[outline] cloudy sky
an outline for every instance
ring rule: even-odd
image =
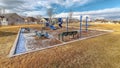
[[[46,11],[49,8],[53,8],[54,10],[55,15],[58,17],[64,17],[68,15],[69,11],[72,11],[73,12],[73,16],[75,17],[79,17],[80,15],[92,17],[90,18],[100,18],[105,19],[103,18],[112,19],[120,19],[120,0],[0,0],[0,8],[3,9],[3,8],[7,10],[6,11],[7,13],[11,13],[15,12],[22,15],[32,16],[36,15],[40,15],[47,16]]]

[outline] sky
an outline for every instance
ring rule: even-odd
[[[85,17],[86,16],[90,17],[92,19],[98,18],[103,19],[113,19],[120,20],[120,0],[0,0],[0,9],[3,9],[3,7],[6,11],[6,13],[17,13],[21,15],[28,16],[34,16],[38,15],[47,16],[47,12],[46,14],[47,9],[52,8],[53,8],[54,16],[57,17],[67,17],[69,14],[69,12],[73,12],[73,17],[79,17],[81,15]]]

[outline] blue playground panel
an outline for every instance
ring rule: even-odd
[[[62,28],[62,21],[63,23],[62,19],[63,18],[58,18],[59,27]]]
[[[26,52],[25,45],[26,40],[25,39],[22,33],[23,30],[24,32],[24,29],[21,29],[18,41],[16,46],[15,53],[13,54],[17,54]]]
[[[58,18],[58,22],[62,22],[62,18]]]
[[[46,23],[46,27],[50,27],[50,29],[55,30],[57,29],[52,25],[51,25],[48,23]]]

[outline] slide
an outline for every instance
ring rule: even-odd
[[[55,30],[57,29],[52,25],[50,25],[50,29]]]
[[[53,30],[56,30],[55,26],[51,25],[47,22],[46,25],[46,27],[48,27]]]

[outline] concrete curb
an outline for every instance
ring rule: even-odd
[[[21,27],[18,32],[17,36],[13,45],[8,56],[11,57],[12,57],[15,52],[16,46],[18,42],[21,29]]]

